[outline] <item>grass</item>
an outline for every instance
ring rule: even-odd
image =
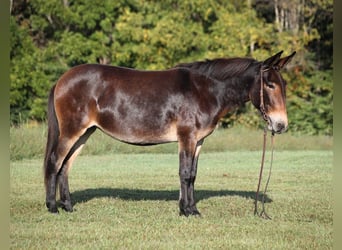
[[[255,130],[242,127],[234,127],[230,129],[218,129],[204,141],[203,151],[207,152],[221,152],[247,150],[261,150],[263,137],[263,130]],[[10,134],[11,139],[10,146],[10,156],[11,160],[19,160],[31,158],[42,158],[45,150],[47,128],[45,124],[24,124],[20,127],[10,127]],[[114,140],[100,131],[96,131],[90,138],[82,152],[87,155],[113,154],[122,153],[126,154],[139,153],[177,153],[177,143],[166,144],[150,147],[138,147],[122,143]],[[313,136],[292,134],[289,132],[284,135],[276,136],[276,150],[332,150],[332,136]]]
[[[213,152],[204,148],[199,161],[198,177],[196,183],[197,206],[203,216],[199,218],[186,218],[178,216],[178,158],[176,153],[125,154],[83,155],[78,157],[70,174],[70,183],[72,198],[76,212],[70,213],[61,211],[59,215],[48,214],[44,204],[44,194],[41,158],[12,161],[10,172],[11,183],[10,192],[10,229],[11,249],[208,249],[332,249],[333,214],[332,210],[332,150],[300,150],[294,151],[276,150],[272,176],[269,188],[266,209],[272,220],[263,220],[253,215],[253,205],[261,155],[261,151],[247,151]]]

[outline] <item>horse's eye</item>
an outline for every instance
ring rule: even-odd
[[[271,89],[275,89],[275,84],[272,82],[268,82],[267,81],[266,86]]]

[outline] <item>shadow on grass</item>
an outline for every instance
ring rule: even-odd
[[[102,198],[104,197],[118,199],[138,201],[145,200],[166,200],[164,201],[178,200],[179,190],[154,190],[132,189],[108,188],[98,188],[96,189],[87,189],[73,192],[71,195],[72,202],[74,205],[78,203],[86,202],[95,198]],[[207,199],[212,197],[233,196],[239,196],[247,199],[251,199],[255,200],[256,192],[250,191],[219,190],[218,191],[212,190],[195,190],[195,195],[197,202],[201,200]],[[269,203],[273,201],[266,194],[265,198],[265,202]],[[262,198],[262,192],[259,196],[260,202]]]

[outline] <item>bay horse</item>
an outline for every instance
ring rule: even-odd
[[[254,59],[244,58],[217,59],[177,65],[173,68],[162,71],[142,71],[128,68],[94,64],[85,64],[73,67],[63,74],[51,89],[48,101],[48,132],[44,164],[44,178],[46,194],[46,205],[49,212],[58,213],[56,198],[57,187],[59,187],[60,201],[58,205],[68,212],[73,211],[69,189],[68,174],[74,160],[89,137],[97,128],[117,140],[134,145],[151,145],[178,141],[180,186],[179,209],[180,216],[199,215],[194,195],[194,185],[196,177],[198,159],[201,147],[205,138],[212,133],[220,119],[233,109],[250,100],[268,123],[268,128],[277,134],[286,131],[288,124],[285,95],[285,82],[279,71],[286,65],[295,53],[281,59],[282,51],[261,62]]]

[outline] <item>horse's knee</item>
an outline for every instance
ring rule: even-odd
[[[184,168],[180,168],[179,175],[182,181],[183,180],[190,180],[191,176],[191,170],[189,168],[183,167]]]

